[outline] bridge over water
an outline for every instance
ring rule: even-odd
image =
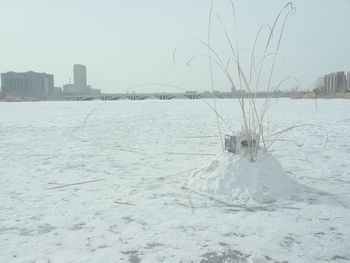
[[[202,94],[195,92],[187,92],[183,93],[130,93],[110,94],[88,95],[66,95],[61,98],[65,100],[70,100],[85,101],[98,99],[103,100],[139,100],[156,99],[160,100],[183,99],[188,99],[193,100],[207,97]]]
[[[47,97],[46,100],[60,100],[77,101],[102,100],[139,100],[156,99],[160,100],[183,99],[188,99],[193,100],[209,98],[216,98],[220,99],[229,98],[239,98],[240,96],[238,93],[234,94],[230,92],[213,92],[215,93],[207,92],[198,93],[195,91],[188,91],[181,93],[118,93],[112,94],[108,93],[95,95],[63,95],[55,97]],[[250,97],[261,98],[291,97],[291,93],[287,92],[282,93],[278,92],[260,92],[256,93],[243,93],[246,98]]]

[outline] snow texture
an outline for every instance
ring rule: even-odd
[[[199,100],[79,102],[48,102],[0,103],[0,262],[65,262],[299,262],[350,262],[350,157],[350,105],[348,100],[318,100],[316,109],[314,100],[299,100],[279,99],[269,112],[271,133],[298,124],[310,123],[328,129],[328,144],[325,130],[310,126],[294,129],[284,135],[274,144],[266,161],[255,164],[265,172],[266,180],[252,168],[246,169],[247,163],[228,155],[222,155],[215,115],[209,107]],[[217,100],[218,110],[223,118],[222,129],[225,135],[241,127],[242,121],[238,100]],[[209,166],[229,178],[218,176],[222,180],[241,185],[241,193],[228,196],[214,191],[229,192],[235,187],[220,186],[215,174],[204,169]],[[195,189],[189,187],[190,176],[198,171],[197,176],[208,176],[211,180]],[[242,171],[242,177],[233,177],[226,171],[231,167]],[[308,190],[299,196],[299,186]],[[246,189],[255,190],[245,196]],[[262,185],[268,187],[268,191],[262,190]],[[281,163],[284,172],[275,159]]]

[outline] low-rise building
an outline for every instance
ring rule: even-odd
[[[9,95],[23,97],[36,97],[40,98],[49,96],[54,94],[54,76],[51,74],[33,72],[33,71],[19,73],[17,72],[9,72],[1,74],[1,82],[2,90],[5,95]]]

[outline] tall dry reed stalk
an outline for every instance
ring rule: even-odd
[[[288,2],[280,11],[277,15],[272,25],[262,25],[256,34],[250,56],[249,70],[245,71],[242,66],[242,60],[240,50],[235,6],[233,0],[229,0],[232,11],[234,26],[236,35],[234,41],[227,30],[219,15],[216,16],[224,32],[225,40],[229,46],[230,52],[226,64],[224,60],[212,46],[212,23],[214,12],[214,0],[211,0],[208,23],[208,37],[207,42],[199,39],[192,39],[207,48],[209,54],[202,54],[196,55],[190,58],[187,62],[188,66],[197,58],[201,56],[207,57],[209,61],[209,68],[211,87],[214,97],[214,105],[213,110],[217,113],[216,118],[221,145],[224,151],[224,146],[220,123],[220,116],[218,113],[216,100],[214,92],[213,67],[216,66],[222,71],[232,87],[239,86],[239,95],[238,99],[243,119],[242,135],[247,142],[246,151],[246,155],[249,160],[255,161],[257,157],[257,151],[260,147],[265,154],[268,151],[271,145],[276,139],[270,138],[268,113],[271,107],[273,99],[281,87],[287,80],[294,79],[299,85],[299,81],[294,76],[288,76],[281,80],[276,86],[272,86],[273,77],[284,31],[289,17],[296,12],[292,2]],[[265,90],[270,96],[265,99],[260,107],[257,103],[257,94],[259,90]],[[259,58],[256,54],[256,50],[259,43],[263,48],[263,54]],[[267,69],[267,85],[262,82],[262,73]],[[267,38],[260,44],[261,37],[264,30],[267,30]],[[272,58],[272,63],[267,66],[266,60]],[[178,48],[175,48],[173,55],[175,62],[175,53]],[[230,64],[233,64],[233,70]],[[273,44],[276,46],[272,49]],[[235,78],[238,80],[236,84]]]
[[[253,45],[250,58],[250,66],[248,72],[244,71],[242,67],[237,26],[236,12],[234,4],[232,0],[230,0],[236,35],[235,41],[233,41],[224,26],[219,16],[217,16],[221,24],[225,34],[226,40],[231,50],[231,55],[225,67],[223,61],[212,48],[210,38],[214,0],[212,0],[209,15],[208,44],[210,67],[210,74],[212,80],[212,59],[218,64],[232,86],[236,86],[233,80],[233,75],[238,76],[238,85],[240,94],[238,98],[243,119],[243,134],[247,143],[246,154],[250,161],[255,161],[257,157],[256,155],[259,145],[253,142],[256,140],[262,144],[263,152],[267,152],[269,148],[269,137],[268,112],[271,106],[273,96],[285,81],[295,77],[289,76],[280,81],[276,87],[272,87],[272,81],[277,58],[281,43],[282,38],[288,18],[296,11],[291,1],[289,2],[280,10],[272,25],[262,25],[256,35]],[[256,49],[260,36],[264,29],[268,30],[268,36],[264,44],[264,51],[262,57],[256,58]],[[267,58],[272,56],[273,61],[269,68],[267,85],[264,89],[261,77],[264,67],[264,63]],[[272,97],[267,97],[263,103],[259,108],[256,102],[258,89],[263,89]],[[277,43],[274,50],[270,50],[275,35],[277,35]],[[229,71],[229,63],[234,63],[237,72]],[[279,30],[276,29],[279,23],[282,23]]]

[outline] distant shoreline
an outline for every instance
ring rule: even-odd
[[[214,99],[213,93],[202,93],[192,92],[190,93],[137,93],[115,94],[86,95],[68,95],[49,97],[42,98],[26,96],[28,97],[12,96],[0,96],[0,102],[28,102],[51,101],[86,101],[99,100],[103,101],[124,100],[167,100],[186,99],[191,100],[210,99]],[[290,92],[268,93],[261,92],[255,95],[251,94],[244,94],[245,99],[255,97],[258,99],[279,98],[300,99],[350,99],[350,93],[343,94],[321,95],[317,95],[314,93],[301,92],[295,93]],[[215,99],[238,99],[242,98],[238,94],[234,94],[227,92],[219,92],[215,94]]]

